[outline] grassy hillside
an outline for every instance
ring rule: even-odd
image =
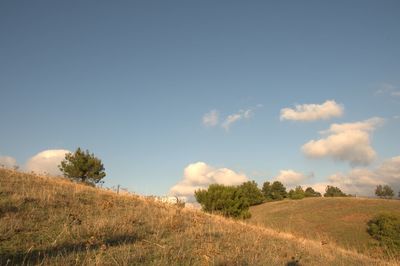
[[[267,203],[260,205],[251,208],[252,217],[249,223],[265,226],[280,231],[288,232],[297,236],[318,240],[324,243],[333,243],[348,249],[355,249],[368,255],[378,257],[385,256],[386,251],[377,246],[377,241],[373,240],[367,232],[367,222],[375,215],[381,212],[395,212],[400,213],[400,200],[394,200],[373,199],[359,198],[307,198],[302,200],[289,200]],[[387,254],[390,258],[395,254]]]
[[[396,263],[373,258],[340,248],[333,244],[323,245],[316,241],[293,237],[293,235],[281,233],[266,228],[262,228],[206,214],[199,211],[184,209],[159,203],[136,196],[124,196],[77,184],[62,179],[43,177],[0,169],[0,265],[30,265],[34,264],[49,265],[186,265],[364,265],[392,265]]]

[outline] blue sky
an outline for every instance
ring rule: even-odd
[[[0,6],[0,121],[0,156],[11,156],[22,166],[34,155],[44,150],[63,149],[72,151],[79,146],[92,152],[102,159],[107,171],[106,186],[120,185],[138,193],[164,195],[184,177],[184,169],[192,163],[203,162],[215,169],[228,168],[260,183],[278,176],[281,170],[292,170],[314,178],[306,182],[323,183],[330,176],[340,172],[350,178],[353,170],[360,168],[373,172],[384,162],[400,155],[399,137],[400,133],[400,98],[397,94],[400,89],[400,1],[379,1],[92,1],[1,1]],[[301,150],[304,143],[324,137],[317,132],[328,129],[334,123],[353,123],[379,116],[385,122],[367,133],[371,146],[376,153],[374,160],[362,165],[351,165],[348,160],[341,160],[328,155],[312,159]],[[342,115],[309,122],[280,119],[280,110],[304,104],[322,104],[331,99],[344,108]],[[233,124],[228,131],[219,125],[229,116],[241,110],[251,110],[252,115]],[[209,128],[202,123],[203,116],[212,110],[218,110],[220,123]]]

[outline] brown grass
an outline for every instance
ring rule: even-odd
[[[326,243],[332,243],[348,250],[354,250],[365,254],[371,257],[384,258],[392,258],[398,256],[380,246],[367,232],[367,222],[374,216],[382,212],[395,212],[400,213],[400,200],[394,200],[372,199],[362,198],[308,198],[301,200],[289,200],[278,202],[265,203],[251,208],[252,217],[249,223],[270,228],[277,231],[287,232],[296,236],[315,240]]]
[[[8,170],[0,169],[0,265],[30,265],[34,264],[49,265],[229,265],[396,265],[396,261],[384,261],[341,248],[333,244],[323,245],[319,242],[232,220],[205,214],[199,211],[171,206],[133,195],[117,195],[111,192],[76,184],[63,179],[37,176]]]

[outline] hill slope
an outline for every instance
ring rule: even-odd
[[[94,188],[72,183],[64,179],[43,177],[0,169],[0,265],[28,264],[57,265],[131,265],[135,264],[156,265],[297,265],[294,260],[299,260],[302,265],[375,265],[394,264],[342,249],[334,245],[322,245],[316,241],[296,238],[288,234],[281,234],[271,230],[257,227],[192,210],[184,209],[159,203],[136,196],[123,196]]]
[[[367,222],[375,215],[382,212],[395,212],[400,213],[400,200],[394,200],[373,199],[361,198],[307,198],[300,200],[288,200],[276,202],[265,203],[251,208],[252,217],[249,223],[266,226],[275,230],[287,232],[297,236],[320,241],[326,243],[333,243],[348,249],[353,249],[371,256],[380,257],[385,256],[385,251],[377,245],[377,241],[374,241],[367,232]],[[389,258],[394,254],[388,254]]]

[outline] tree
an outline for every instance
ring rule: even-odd
[[[375,190],[375,195],[381,198],[388,198],[390,199],[394,197],[394,192],[392,188],[388,185],[383,185],[385,186],[379,185],[378,185]]]
[[[267,181],[263,183],[262,192],[264,196],[264,198],[268,200],[272,200],[271,190],[271,186],[270,182]]]
[[[331,186],[329,184],[326,188],[325,192],[324,197],[345,197],[348,196],[344,193],[337,187]]]
[[[285,186],[280,182],[278,181],[274,181],[271,186],[271,191],[270,195],[273,201],[274,200],[281,200],[287,197],[287,194]]]
[[[305,191],[305,197],[321,197],[321,193],[320,193],[316,191],[311,187],[307,187]]]
[[[206,189],[200,189],[195,191],[195,197],[197,202],[201,204],[203,211],[220,214],[224,216],[230,217],[241,218],[250,218],[249,204],[247,199],[241,190],[236,186],[226,186],[218,184],[212,184]]]
[[[384,195],[383,189],[382,185],[378,185],[375,190],[375,195],[382,198]]]
[[[302,187],[301,186],[297,186],[294,190],[292,189],[289,191],[288,196],[291,199],[303,199],[305,197],[305,193]]]
[[[258,187],[257,183],[254,181],[248,181],[239,186],[239,188],[243,194],[248,200],[248,204],[249,202],[250,206],[260,204],[264,201],[264,197],[262,192],[261,191]]]
[[[104,167],[100,159],[94,156],[94,153],[90,154],[88,150],[84,151],[79,148],[73,153],[67,153],[64,159],[59,166],[59,168],[64,175],[66,177],[75,181],[84,183],[92,186],[101,181],[106,175]]]
[[[392,188],[388,185],[385,185],[383,188],[383,190],[385,198],[389,198],[390,199],[394,197],[394,192]]]

